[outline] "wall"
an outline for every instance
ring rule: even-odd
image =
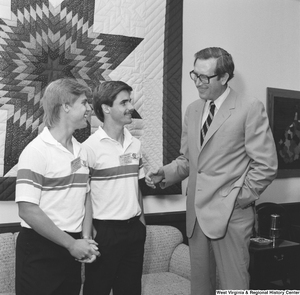
[[[185,2],[184,12],[183,57],[183,110],[185,110],[188,104],[197,98],[197,92],[187,73],[192,69],[194,53],[203,48],[210,46],[217,46],[222,47],[232,54],[236,66],[235,77],[230,85],[237,90],[258,97],[265,105],[266,101],[266,88],[270,87],[295,90],[300,90],[300,0],[253,0],[249,1],[231,0],[190,0]],[[260,201],[287,202],[295,202],[300,201],[300,182],[298,178],[276,179],[266,190],[262,195]]]
[[[255,96],[266,104],[266,88],[271,87],[296,90],[300,90],[300,0],[184,0],[183,25],[183,78],[182,82],[183,96],[183,114],[189,103],[198,98],[196,89],[188,74],[193,66],[193,56],[196,51],[209,46],[219,46],[224,48],[233,56],[236,67],[235,77],[230,85],[238,90]],[[261,200],[279,202],[299,202],[300,181],[294,177],[289,179],[276,179],[263,194]],[[185,197],[179,196],[146,196],[144,204],[146,212],[165,212],[185,210]],[[12,202],[0,202],[0,223],[14,222],[19,220],[16,205]],[[185,191],[185,181],[182,189]]]
[[[194,53],[203,48],[211,46],[222,47],[232,54],[236,67],[235,76],[231,83],[232,87],[238,91],[247,93],[258,98],[266,105],[266,88],[269,87],[296,90],[300,91],[300,0],[294,0],[193,0],[185,0],[183,16],[183,78],[182,82],[183,98],[182,109],[184,113],[188,105],[198,98],[197,91],[188,73],[193,69]],[[298,178],[290,178],[288,179],[276,179],[266,190],[257,203],[269,201],[281,203],[286,202],[300,202],[300,182]],[[149,197],[145,198],[145,208],[151,212],[185,210],[184,198],[174,198],[170,196],[163,197]],[[183,186],[185,192],[186,181]]]

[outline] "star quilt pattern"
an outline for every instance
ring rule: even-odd
[[[0,15],[0,200],[13,200],[18,157],[26,145],[42,131],[43,125],[42,93],[49,81],[65,76],[72,77],[92,88],[103,81],[110,80],[122,80],[133,87],[133,98],[136,109],[142,117],[142,120],[136,120],[127,128],[142,141],[144,162],[146,169],[160,166],[169,162],[178,155],[180,145],[181,123],[181,68],[182,0],[163,1],[159,0],[148,1],[136,0],[94,0],[30,0],[11,0],[11,7],[2,4]],[[76,131],[74,135],[81,143],[97,128],[99,121],[93,116],[92,127]],[[172,194],[181,192],[180,184],[162,192],[146,189],[145,194]]]

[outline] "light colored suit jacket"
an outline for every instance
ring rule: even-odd
[[[232,88],[230,92],[215,116],[205,137],[202,146],[200,146],[200,129],[205,101],[201,99],[195,101],[188,106],[184,119],[181,143],[181,156],[169,164],[163,167],[165,175],[165,187],[169,186],[188,177],[187,198],[187,236],[192,237],[196,219],[205,235],[213,239],[222,238],[225,234],[236,200],[243,209],[258,199],[261,194],[276,176],[277,168],[277,156],[273,136],[269,126],[269,121],[263,103],[257,99],[236,93]]]

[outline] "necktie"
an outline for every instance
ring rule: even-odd
[[[204,138],[213,119],[215,110],[215,105],[213,101],[210,102],[210,107],[209,114],[207,118],[202,127],[201,132],[201,145],[203,144]]]

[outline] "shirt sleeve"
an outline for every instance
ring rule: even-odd
[[[45,158],[40,151],[31,146],[27,146],[20,155],[18,163],[18,168],[16,186],[16,195],[15,202],[21,202],[23,201],[33,203],[39,205],[40,201],[46,168],[47,163]]]

